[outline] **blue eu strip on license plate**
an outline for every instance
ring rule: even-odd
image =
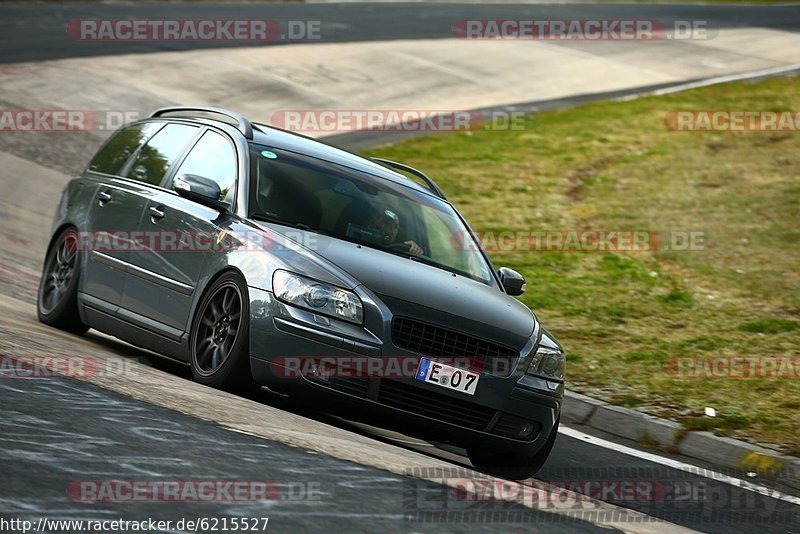
[[[426,358],[421,358],[419,368],[415,378],[419,381],[425,381],[427,374],[429,370],[431,361]]]
[[[479,378],[479,374],[474,372],[455,367],[423,357],[421,358],[418,370],[415,376],[416,380],[470,395],[474,395]]]

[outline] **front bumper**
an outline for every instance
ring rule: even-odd
[[[388,340],[383,343],[364,329],[352,325],[318,324],[312,314],[282,305],[267,292],[258,291],[251,301],[251,367],[254,379],[269,388],[295,396],[346,418],[365,421],[424,439],[452,444],[461,447],[500,447],[504,450],[532,455],[541,449],[552,431],[560,413],[564,387],[553,388],[553,384],[523,374],[521,364],[507,377],[482,374],[475,394],[471,396],[415,380],[411,377],[361,376],[328,376],[311,372],[297,373],[297,368],[286,365],[287,358],[319,359],[354,358],[418,358],[422,356],[396,347]]]

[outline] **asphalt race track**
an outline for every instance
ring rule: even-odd
[[[20,381],[4,380],[0,387],[6,405],[2,449],[6,484],[13,480],[14,497],[6,506],[36,505],[26,513],[68,519],[146,517],[165,520],[202,515],[206,517],[270,517],[269,532],[315,532],[323,530],[363,531],[394,530],[418,504],[453,501],[448,487],[392,474],[382,470],[311,453],[294,447],[230,431],[204,421],[150,405],[99,388],[61,379]],[[65,489],[78,480],[137,480],[157,474],[168,479],[187,480],[201,478],[266,481],[268,502],[204,503],[180,502],[167,507],[157,501],[131,507],[128,503],[91,502],[102,494],[72,488],[65,503]],[[524,524],[508,530],[545,532],[552,527],[553,515],[512,504],[504,512],[521,516]],[[588,522],[559,518],[559,527],[574,532],[594,532],[602,530]],[[485,525],[463,522],[452,526],[451,531],[480,531]],[[422,531],[442,531],[436,524],[419,523]],[[58,412],[57,420],[47,416]]]
[[[0,299],[0,356],[85,355],[113,371],[88,376],[0,379],[0,519],[127,519],[270,518],[266,531],[443,532],[503,531],[514,532],[592,532],[602,530],[641,532],[787,533],[799,531],[800,501],[796,490],[740,472],[730,472],[650,449],[673,462],[667,465],[638,456],[639,444],[616,441],[581,428],[565,428],[537,480],[502,488],[502,498],[477,500],[464,497],[465,484],[486,483],[496,492],[502,483],[473,471],[462,452],[379,430],[361,421],[346,421],[326,415],[321,410],[263,391],[243,398],[193,384],[186,368],[93,331],[81,338],[51,329],[36,321],[34,298],[51,219],[62,185],[79,170],[108,133],[97,130],[81,137],[55,133],[0,133]],[[0,3],[0,107],[14,109],[31,98],[21,86],[75,101],[80,89],[58,81],[71,75],[59,62],[85,58],[90,62],[141,61],[140,53],[159,62],[164,53],[205,54],[255,43],[154,41],[107,44],[70,39],[64,29],[71,20],[86,18],[262,18],[321,21],[325,39],[300,44],[321,47],[345,44],[367,48],[393,41],[453,41],[453,20],[546,16],[552,18],[612,18],[705,19],[717,30],[762,31],[791,40],[800,32],[800,6],[642,5],[567,4],[547,5],[424,4],[266,4]],[[80,481],[252,481],[266,486],[269,499],[214,502],[109,499],[81,493]],[[96,92],[125,110],[151,109],[156,103],[177,99],[150,86],[134,99],[136,74],[117,82],[129,91],[117,93],[106,88],[84,88],[88,96]],[[584,497],[562,489],[600,481],[607,490]],[[633,482],[650,490],[634,498],[619,490],[621,484]],[[277,41],[264,46],[289,55],[298,43]],[[668,57],[675,49],[653,48],[653,57]],[[617,54],[620,49],[610,45],[597,54]],[[552,45],[573,53],[571,43]],[[773,58],[763,66],[787,66]],[[46,62],[49,70],[38,70],[37,62]],[[172,526],[167,532],[191,530]],[[683,78],[698,79],[694,70]],[[747,70],[743,63],[730,72]]]

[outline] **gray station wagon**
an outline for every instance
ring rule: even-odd
[[[529,478],[543,465],[555,441],[564,389],[564,351],[528,308],[514,298],[526,289],[523,277],[509,268],[495,269],[468,225],[435,183],[422,172],[396,162],[365,158],[300,135],[250,121],[237,114],[217,108],[165,107],[116,131],[94,157],[83,174],[67,183],[58,208],[38,294],[38,313],[40,321],[78,334],[93,328],[190,365],[194,379],[205,385],[236,390],[260,385],[350,418],[364,418],[421,438],[465,448],[476,468],[508,478]]]

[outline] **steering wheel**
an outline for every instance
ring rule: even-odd
[[[400,242],[402,243],[395,243],[385,246],[387,250],[399,252],[410,252],[410,245]]]
[[[383,247],[387,250],[399,252],[408,253],[411,257],[415,258],[419,258],[431,261],[431,262],[436,261],[425,253],[421,254],[412,254],[410,245],[400,242],[402,243],[396,243]]]

